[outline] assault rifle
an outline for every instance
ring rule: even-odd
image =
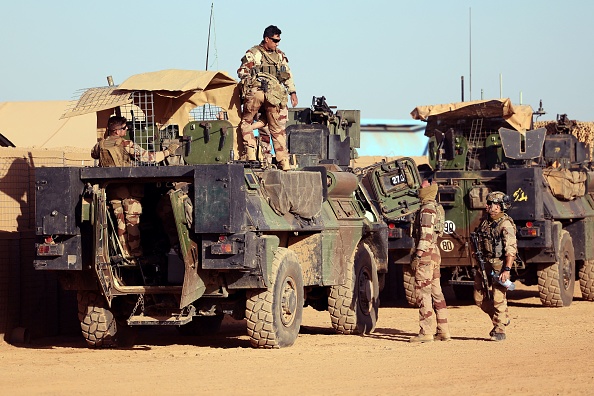
[[[475,231],[470,234],[471,239],[475,252],[475,256],[479,264],[481,272],[482,278],[482,283],[483,289],[488,300],[492,300],[492,297],[488,281],[485,265],[485,261],[479,244],[478,235]]]

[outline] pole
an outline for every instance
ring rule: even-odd
[[[213,7],[214,3],[211,3],[211,10],[209,22],[208,37],[207,47],[206,56],[206,61],[205,70],[208,70],[209,52],[210,40],[211,28],[213,12]]]
[[[471,19],[472,19],[471,14],[471,8],[469,8],[469,100],[472,101],[472,38]]]

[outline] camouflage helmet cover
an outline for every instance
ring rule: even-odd
[[[502,192],[498,191],[492,191],[494,192],[490,192],[487,196],[487,203],[494,203],[499,204],[502,210],[503,211],[504,211],[508,210],[511,206],[511,201],[509,197],[509,196]]]

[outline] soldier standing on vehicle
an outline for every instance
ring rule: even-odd
[[[510,322],[506,297],[507,288],[499,283],[509,280],[510,272],[516,257],[517,251],[516,229],[513,219],[505,213],[511,205],[509,197],[502,192],[495,191],[488,194],[486,210],[488,218],[482,221],[476,231],[480,241],[479,245],[486,260],[485,273],[490,274],[492,270],[499,280],[491,282],[493,300],[485,298],[486,293],[483,287],[483,276],[480,271],[476,272],[474,282],[474,296],[476,304],[486,313],[490,316],[494,327],[489,334],[492,341],[502,341],[506,339],[506,327]]]
[[[451,338],[448,324],[447,305],[440,284],[440,268],[441,258],[437,240],[443,231],[444,221],[444,210],[436,201],[438,187],[437,183],[432,183],[430,179],[424,179],[419,190],[419,197],[421,201],[421,206],[415,218],[413,233],[416,249],[411,260],[411,267],[415,273],[415,289],[417,304],[419,308],[419,320],[420,330],[418,335],[410,338],[409,341],[415,343],[429,342],[435,339],[448,342]],[[433,326],[433,318],[435,312],[437,332],[434,337]]]
[[[278,165],[283,170],[290,170],[289,155],[287,150],[285,125],[287,120],[286,110],[288,93],[293,107],[297,106],[298,100],[292,74],[289,68],[287,56],[277,47],[280,41],[281,30],[272,24],[264,30],[262,42],[248,50],[242,59],[242,63],[237,72],[242,85],[243,106],[241,124],[241,131],[245,148],[245,159],[249,161],[256,161],[256,143],[252,126],[255,117],[261,108],[272,139]]]
[[[118,238],[122,247],[122,253],[125,259],[132,260],[142,256],[142,251],[140,240],[139,222],[142,211],[141,200],[144,195],[144,188],[143,184],[125,183],[113,183],[107,187],[107,196],[116,217]],[[147,162],[161,162],[167,157],[174,154],[179,145],[172,142],[166,150],[157,152],[151,152],[143,149],[130,140],[124,139],[127,129],[127,121],[125,117],[119,116],[113,116],[108,119],[107,128],[108,136],[97,143],[91,151],[92,158],[99,160],[99,167],[122,167],[131,166],[131,158]]]

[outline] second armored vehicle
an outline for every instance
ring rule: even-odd
[[[438,201],[443,205],[446,215],[444,233],[439,242],[442,258],[442,274],[452,283],[457,296],[464,299],[471,298],[474,273],[476,266],[470,242],[470,233],[475,230],[485,213],[486,197],[490,191],[502,191],[509,196],[511,204],[508,214],[513,218],[517,226],[518,258],[512,270],[512,280],[518,280],[528,285],[538,284],[542,305],[557,307],[570,305],[573,299],[575,282],[579,278],[582,298],[594,301],[594,245],[590,242],[594,231],[594,178],[589,149],[571,133],[574,123],[564,115],[559,116],[553,130],[533,129],[533,115],[540,115],[540,111],[534,114],[530,106],[512,105],[510,99],[477,101],[418,107],[412,113],[413,118],[427,121],[426,134],[429,140],[430,173],[439,185]],[[408,236],[409,218],[389,223],[391,256],[396,263],[403,265],[405,289],[410,303],[414,302],[409,252],[413,244]]]

